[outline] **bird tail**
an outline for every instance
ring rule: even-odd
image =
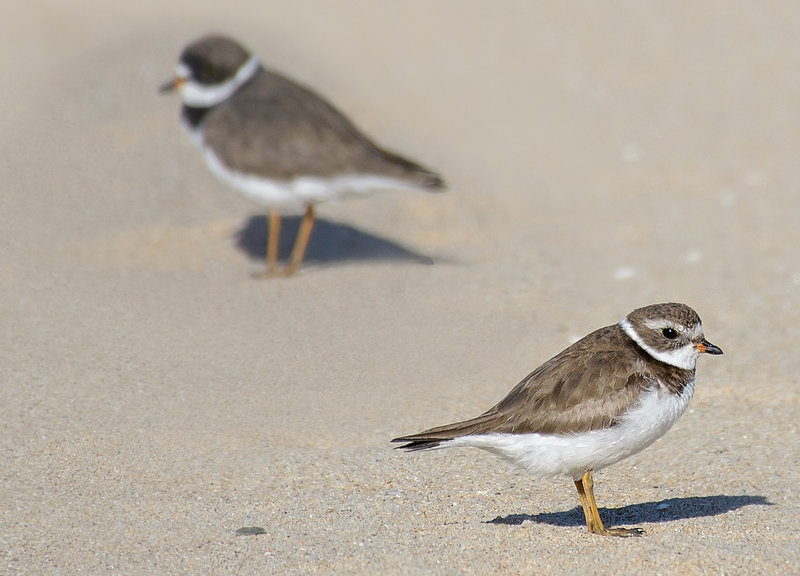
[[[419,166],[417,173],[422,186],[433,191],[442,191],[446,186],[444,179],[439,174]]]
[[[446,183],[442,176],[435,172],[421,165],[395,153],[376,147],[377,153],[386,161],[387,171],[389,175],[393,175],[401,178],[418,187],[426,189],[430,191],[442,191],[446,187]]]
[[[485,414],[469,420],[437,427],[415,434],[403,436],[390,440],[394,443],[404,442],[404,444],[395,448],[413,451],[424,450],[439,447],[458,437],[486,433],[492,428],[496,416],[492,411]]]

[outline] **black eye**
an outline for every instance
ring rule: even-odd
[[[668,339],[673,339],[677,337],[678,335],[677,331],[672,328],[668,327],[661,330],[662,334],[662,335]]]

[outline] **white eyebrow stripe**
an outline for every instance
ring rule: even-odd
[[[658,320],[646,320],[643,324],[647,327],[655,330],[659,330],[665,328],[672,328],[682,333],[685,332],[689,335],[690,339],[694,339],[702,334],[702,325],[700,322],[690,330],[685,326],[683,324],[662,319]]]
[[[656,330],[669,327],[673,328],[682,332],[686,331],[686,327],[679,323],[663,319],[656,320],[646,320],[643,324],[647,327]]]

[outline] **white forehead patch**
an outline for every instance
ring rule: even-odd
[[[184,80],[190,77],[191,73],[190,69],[186,65],[182,63],[178,63],[175,69],[175,73],[176,77]]]

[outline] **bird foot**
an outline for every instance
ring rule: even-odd
[[[251,272],[251,277],[255,279],[263,279],[292,276],[296,273],[296,269],[288,266],[284,268],[270,267],[261,268]]]
[[[604,527],[601,529],[590,530],[590,532],[600,535],[606,536],[627,537],[640,537],[646,535],[646,531],[644,529],[636,527],[632,528],[606,528]]]

